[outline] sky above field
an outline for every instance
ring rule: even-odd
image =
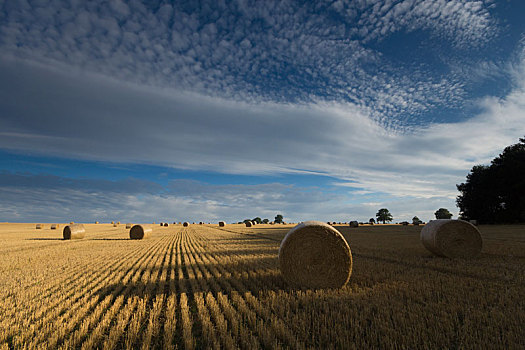
[[[390,209],[395,221],[410,220],[415,215],[426,221],[442,206],[457,215],[456,188],[475,164],[485,164],[525,133],[525,1],[411,0],[311,1],[18,1],[0,0],[0,221],[210,221],[225,220],[232,222],[258,216],[272,220],[279,212],[288,221],[318,220],[331,221],[367,220],[383,207]]]

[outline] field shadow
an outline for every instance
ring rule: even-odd
[[[89,240],[100,241],[129,241],[132,239],[128,238],[94,238]]]
[[[45,241],[49,241],[64,240],[63,238],[27,238],[29,239],[25,239],[28,240]]]

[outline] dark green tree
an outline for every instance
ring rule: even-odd
[[[262,220],[262,223],[267,224],[269,223],[269,219],[266,218]]]
[[[262,223],[262,219],[259,217],[254,218],[252,221],[255,221],[257,224],[261,224]]]
[[[382,221],[384,225],[386,222],[390,222],[394,219],[393,218],[391,214],[388,209],[384,208],[381,208],[376,214],[377,222]]]
[[[275,220],[274,221],[275,223],[279,223],[279,224],[283,222],[283,216],[280,214],[279,214],[275,216]]]
[[[415,215],[412,219],[412,223],[415,225],[418,225],[423,222],[416,216]]]
[[[451,219],[453,215],[454,214],[450,213],[448,209],[444,208],[440,208],[434,213],[437,220],[438,219]]]
[[[375,219],[374,218],[370,218],[369,221],[369,223],[375,223]]]
[[[467,220],[474,219],[481,223],[506,223],[525,222],[525,138],[521,138],[519,143],[506,147],[500,155],[491,161],[490,165],[475,165],[466,178],[466,182],[456,186],[460,194],[456,199],[456,203],[460,211],[460,218]]]

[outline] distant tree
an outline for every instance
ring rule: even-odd
[[[246,219],[242,222],[245,224],[249,223],[247,222],[251,223],[253,221],[249,219]]]
[[[376,214],[377,222],[382,221],[384,225],[386,222],[390,222],[394,219],[393,218],[391,214],[388,209],[384,208],[381,208]]]
[[[275,216],[275,220],[274,221],[275,223],[279,223],[279,224],[283,222],[283,216],[280,214],[279,214]]]
[[[506,147],[500,155],[492,160],[490,165],[475,165],[466,178],[466,182],[456,186],[460,194],[456,199],[456,203],[460,211],[460,218],[467,220],[474,219],[481,223],[502,223],[525,222],[525,175],[525,138],[520,138],[519,143]]]
[[[258,224],[261,224],[262,222],[261,218],[259,217],[254,218],[252,221],[254,221]]]
[[[418,225],[422,223],[422,221],[416,216],[415,215],[412,219],[412,223],[415,225]]]
[[[262,223],[267,224],[269,223],[269,219],[266,218],[262,220]]]
[[[375,223],[376,222],[374,218],[370,218],[369,221],[369,223]]]
[[[450,213],[448,209],[444,208],[440,208],[434,213],[437,220],[438,219],[451,219],[453,215],[454,214]]]

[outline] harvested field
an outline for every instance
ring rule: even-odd
[[[259,225],[247,229],[244,224],[221,227],[215,225],[171,226],[153,231],[148,240],[130,240],[128,231],[122,227],[116,230],[111,224],[85,224],[86,236],[81,240],[63,241],[61,231],[35,230],[35,224],[0,224],[0,348],[171,348],[329,348],[360,349],[375,348],[525,348],[525,342],[521,336],[525,315],[525,226],[478,226],[483,238],[483,250],[479,256],[470,260],[440,258],[425,249],[420,242],[421,226],[381,225],[363,225],[356,228],[335,225],[351,246],[353,258],[353,273],[347,285],[341,289],[308,290],[291,288],[282,277],[279,268],[278,253],[280,242],[292,225]]]

